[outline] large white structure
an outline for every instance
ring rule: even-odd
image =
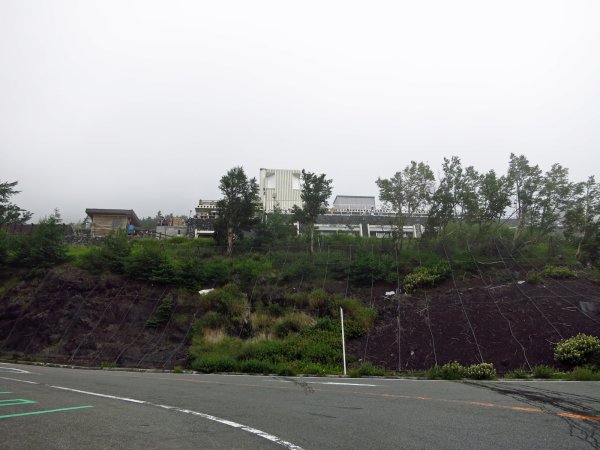
[[[200,199],[197,206],[195,208],[195,217],[198,218],[205,219],[212,218],[216,218],[217,214],[217,205],[216,207],[217,201],[215,200],[204,200]]]
[[[301,200],[300,196],[301,190],[301,170],[275,169],[269,169],[261,168],[260,172],[259,189],[264,211],[268,213],[273,211],[277,207],[284,212],[289,212],[294,205],[301,206]]]

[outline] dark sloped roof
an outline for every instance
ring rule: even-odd
[[[142,226],[140,220],[136,214],[133,209],[126,210],[128,209],[106,209],[90,208],[86,208],[86,214],[90,216],[95,215],[125,215],[130,218],[134,226]]]

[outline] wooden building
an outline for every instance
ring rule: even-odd
[[[91,237],[102,237],[107,236],[111,233],[118,230],[123,230],[127,231],[130,224],[134,227],[135,231],[141,227],[141,222],[133,210],[115,209],[98,209],[88,208],[85,213],[90,217],[91,227]]]

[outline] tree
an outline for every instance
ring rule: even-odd
[[[403,230],[407,217],[411,217],[417,212],[421,211],[428,206],[433,191],[434,177],[433,173],[428,165],[422,162],[411,161],[410,165],[406,166],[401,172],[396,172],[394,176],[389,179],[385,179],[377,178],[376,183],[379,188],[379,199],[396,211],[396,230],[397,242],[402,248]]]
[[[480,223],[493,222],[498,222],[504,215],[507,207],[510,206],[510,191],[508,181],[505,176],[498,177],[493,169],[483,176],[479,191],[480,217]]]
[[[295,235],[296,231],[295,227],[292,223],[291,216],[282,212],[281,208],[275,205],[273,212],[268,214],[264,214],[263,220],[258,223],[254,231],[254,245],[259,247],[264,246],[274,246]]]
[[[515,246],[528,221],[531,226],[537,205],[537,198],[542,182],[542,173],[540,169],[537,165],[531,166],[527,158],[523,155],[517,156],[511,152],[508,173],[508,179],[511,186],[512,193],[514,200],[515,210],[517,217],[517,224],[513,239],[513,247]]]
[[[259,218],[260,204],[260,199],[258,195],[259,189],[255,178],[248,179],[242,167],[234,167],[228,171],[226,175],[221,178],[219,187],[224,197],[217,202],[218,217],[215,226],[216,229],[215,238],[218,239],[224,234],[227,242],[227,255],[231,256],[233,252],[234,239],[243,237],[243,231],[249,231]]]
[[[485,174],[478,174],[473,167],[467,167],[465,174],[465,179],[462,196],[463,200],[463,214],[467,222],[477,224],[480,232],[484,231],[491,223],[499,221],[504,214],[507,207],[510,206],[509,189],[507,180],[505,176],[498,177],[493,169]]]
[[[462,211],[460,207],[463,199],[462,193],[463,183],[463,168],[459,157],[454,156],[450,159],[444,158],[443,168],[443,175],[435,192],[432,197],[432,204],[428,219],[428,223],[427,228],[430,230],[437,229],[438,233],[442,234],[451,220],[462,215]]]
[[[18,242],[17,257],[18,263],[23,266],[38,269],[46,269],[63,262],[67,259],[67,248],[64,242],[64,226],[60,222],[60,218],[53,215],[43,219],[34,227],[30,236],[22,236]]]
[[[310,172],[306,172],[303,168],[302,173],[301,195],[302,209],[295,204],[292,210],[293,219],[305,226],[309,234],[309,253],[312,255],[314,251],[314,228],[318,215],[323,214],[326,210],[328,203],[327,201],[331,195],[332,191],[332,179],[326,179],[326,174],[317,175]]]
[[[32,214],[29,212],[20,208],[9,201],[10,197],[21,192],[14,189],[18,182],[16,181],[11,183],[8,182],[0,183],[0,227],[7,224],[16,223],[25,223],[31,218]]]
[[[563,167],[559,164],[553,164],[550,171],[546,172],[545,176],[543,177],[539,193],[535,222],[535,227],[540,235],[544,235],[554,231],[557,227],[560,219],[571,204],[574,193],[574,185],[568,178],[568,169]]]
[[[583,249],[598,236],[600,225],[598,218],[600,214],[600,184],[596,182],[594,176],[590,176],[586,182],[578,183],[573,188],[574,196],[574,200],[566,211],[564,219],[565,225],[565,234],[576,238],[577,242],[577,246],[576,257],[581,260],[582,258]],[[589,253],[597,253],[598,250],[594,244],[590,250],[589,248]]]

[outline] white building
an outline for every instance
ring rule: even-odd
[[[301,190],[301,170],[277,169],[269,169],[261,168],[259,184],[261,198],[264,211],[268,213],[273,211],[276,207],[280,208],[283,212],[289,212],[294,205],[301,206],[301,200],[300,196]]]
[[[197,206],[195,208],[195,217],[198,218],[205,219],[212,218],[216,218],[217,213],[216,200],[204,200],[200,199]]]

